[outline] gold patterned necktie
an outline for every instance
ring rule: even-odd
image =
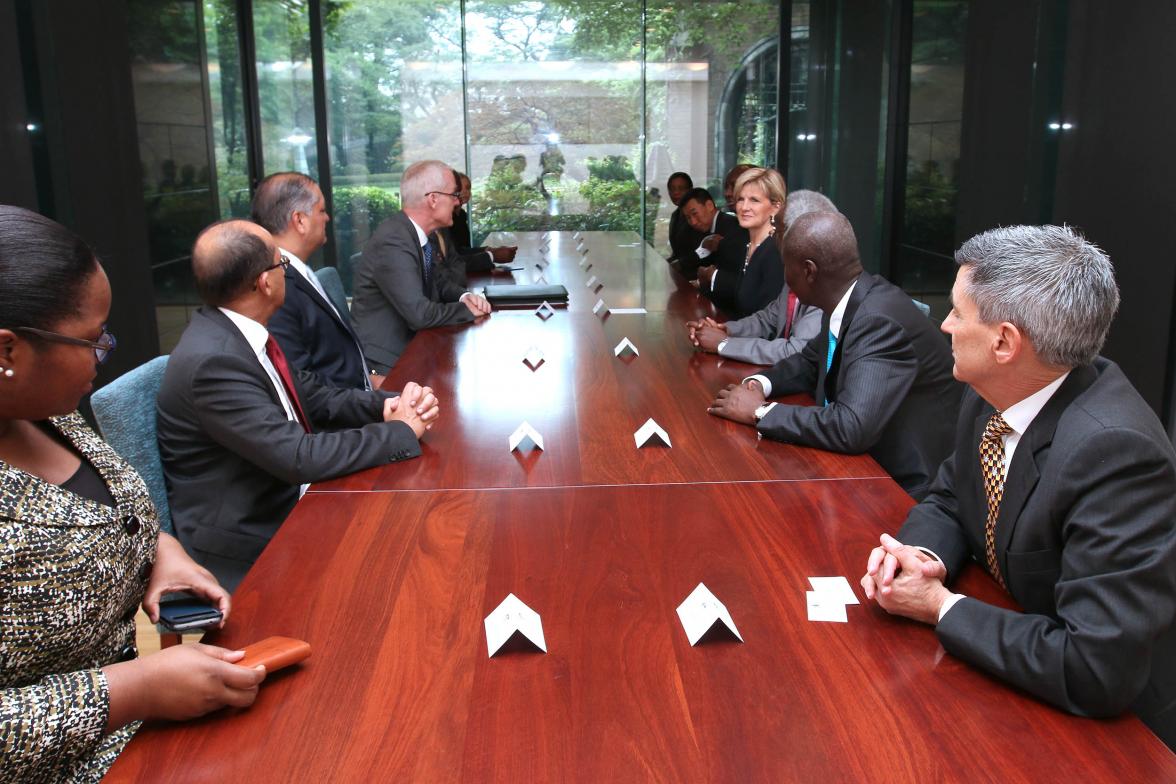
[[[996,559],[995,540],[995,529],[1004,488],[1004,446],[1001,437],[1013,432],[1013,428],[1007,424],[999,412],[995,412],[989,419],[981,439],[979,449],[981,469],[987,498],[988,513],[985,529],[985,552],[988,571],[1001,586],[1006,587]]]

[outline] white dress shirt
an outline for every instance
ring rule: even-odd
[[[836,339],[840,339],[840,331],[850,297],[856,286],[856,279],[847,290],[830,316],[829,331]],[[755,374],[744,379],[742,383],[745,384],[749,381],[754,380],[760,384],[763,390],[765,398],[770,397],[772,392],[772,385],[768,378],[761,374]],[[772,402],[761,408],[760,418],[767,415],[778,403]]]
[[[718,219],[720,213],[717,209],[712,219],[712,224],[709,232],[703,238],[703,242],[716,233],[717,217]],[[699,247],[696,250],[696,254],[700,260],[708,257],[712,253],[700,243]],[[714,279],[712,275],[712,287]]]
[[[419,243],[422,250],[422,256],[424,247],[428,244],[428,238],[423,229],[410,217],[406,214],[417,233]],[[468,296],[472,296],[471,292],[465,291],[459,298],[459,302],[465,302]],[[432,261],[436,266],[436,258]]]
[[[288,419],[294,422],[299,422],[294,407],[275,367],[266,352],[265,347],[270,335],[265,326],[241,314],[223,307],[219,309],[238,329],[246,340],[271,382],[272,386],[277,393]],[[302,484],[300,491],[300,498],[306,491],[310,484]]]

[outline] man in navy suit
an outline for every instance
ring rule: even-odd
[[[290,262],[285,271],[285,302],[269,321],[268,328],[293,366],[316,374],[322,382],[341,388],[371,389],[379,386],[384,378],[371,375],[358,338],[352,329],[349,313],[333,304],[318,278],[305,261],[326,243],[326,227],[330,219],[321,190],[312,178],[296,172],[283,172],[268,176],[258,186],[252,202],[252,220],[271,233],[280,253]]]
[[[1066,226],[1015,226],[988,231],[966,242],[955,255],[959,267],[944,331],[951,335],[955,377],[969,385],[956,428],[955,445],[925,499],[911,511],[896,538],[882,533],[880,546],[870,554],[861,584],[867,596],[890,613],[931,624],[941,645],[950,654],[1064,710],[1084,716],[1112,716],[1129,710],[1139,716],[1170,748],[1176,744],[1176,453],[1157,417],[1114,363],[1098,356],[1120,299],[1108,256]],[[971,562],[985,569],[1021,608],[1015,611],[954,592],[948,586]]]

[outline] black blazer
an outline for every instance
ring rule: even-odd
[[[695,251],[705,235],[693,229],[682,213],[681,208],[676,208],[671,215],[669,225],[669,241],[671,248],[671,254],[669,261],[678,263],[680,271],[690,279],[697,277],[697,270],[700,262]]]
[[[296,392],[316,431],[307,435],[300,424],[290,421],[268,376],[239,329],[218,309],[203,307],[196,312],[169,359],[157,400],[158,439],[176,536],[197,561],[210,554],[217,562],[213,572],[226,587],[235,586],[264,548],[299,498],[300,484],[321,481],[377,465],[420,455],[420,447],[411,429],[402,422],[382,422],[382,409],[387,393],[328,387],[307,371],[293,372]]]
[[[947,340],[904,292],[879,276],[862,273],[848,301],[830,370],[826,372],[830,314],[824,314],[821,331],[801,352],[783,360],[764,373],[772,384],[772,396],[810,391],[815,397],[817,406],[778,405],[758,423],[759,431],[770,438],[851,454],[867,452],[915,499],[923,498],[939,465],[950,453],[962,387],[953,377],[953,362]]]
[[[728,260],[733,254],[737,260],[733,269],[727,266],[721,267],[716,274],[713,286],[708,288],[705,282],[700,289],[733,318],[744,318],[768,306],[777,298],[784,285],[785,279],[777,244],[772,236],[767,238],[755,249],[744,270],[743,263],[746,253],[746,240],[741,247],[732,247],[726,236],[719,250]]]
[[[935,629],[944,650],[1052,704],[1079,715],[1108,716],[1133,710],[1172,749],[1176,744],[1176,454],[1158,419],[1114,363],[1098,357],[1092,365],[1075,368],[1020,438],[1007,475],[995,535],[998,566],[1009,591],[1024,612],[1002,609],[968,597],[956,603]],[[994,408],[969,389],[962,406],[952,455],[942,466],[926,499],[913,509],[897,536],[906,544],[925,547],[938,554],[953,580],[972,558],[985,564],[984,529],[988,510],[978,459],[980,436]]]
[[[723,237],[717,250],[700,263],[707,265],[715,265],[718,269],[739,273],[746,253],[746,249],[750,239],[748,230],[742,227],[735,215],[725,212],[719,212],[715,225],[715,232]]]
[[[447,242],[453,244],[451,248],[447,247],[445,253],[447,259],[452,258],[467,273],[479,273],[490,272],[495,268],[488,246],[472,246],[472,235],[468,215],[463,207],[454,212],[453,226],[438,231],[445,235]]]
[[[337,387],[363,389],[368,371],[367,365],[359,347],[359,340],[350,326],[300,273],[291,266],[285,270],[285,299],[282,306],[271,318],[267,328],[278,342],[291,365],[316,374],[323,382]]]
[[[361,337],[364,354],[377,370],[384,372],[394,365],[414,334],[421,329],[473,321],[473,314],[459,299],[465,290],[447,274],[436,274],[443,269],[440,252],[434,248],[434,273],[426,286],[424,275],[424,260],[416,229],[404,212],[397,212],[381,223],[365,247],[354,274],[352,317],[356,333]]]

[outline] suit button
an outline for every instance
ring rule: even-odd
[[[143,564],[139,572],[139,577],[141,581],[145,582],[149,580],[153,570],[153,562],[148,561]]]
[[[122,519],[124,528],[128,535],[134,536],[138,533],[141,527],[141,521],[137,515],[130,515]]]
[[[118,662],[124,662],[133,660],[138,657],[138,652],[136,646],[132,644],[123,648],[119,655]]]

